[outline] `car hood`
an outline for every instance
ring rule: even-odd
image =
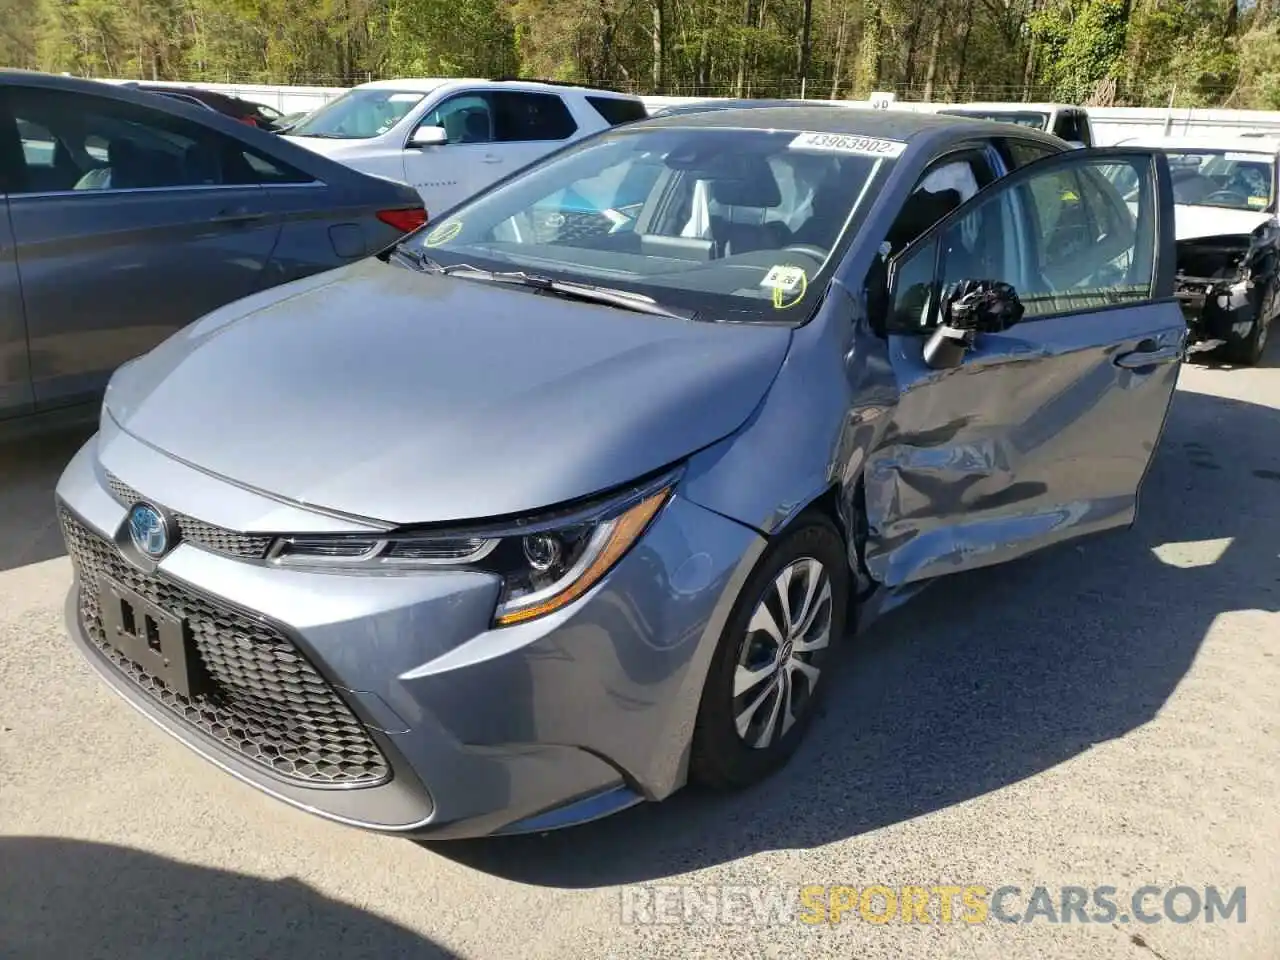
[[[717,324],[656,317],[468,280],[427,275],[372,259],[256,295],[216,311],[117,372],[108,389],[105,407],[119,426],[142,441],[199,469],[285,499],[393,524],[448,522],[520,514],[563,503],[633,481],[726,436],[743,424],[763,397],[788,351],[790,329],[772,325]]]
[[[353,139],[331,138],[282,134],[280,138],[316,153],[336,159],[346,156],[352,156],[361,154],[369,150],[372,141],[359,139]]]
[[[1209,206],[1180,204],[1175,206],[1175,231],[1177,240],[1230,235],[1248,235],[1258,226],[1274,216],[1268,212],[1229,209]]]

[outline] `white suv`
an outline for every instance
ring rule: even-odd
[[[408,183],[417,188],[433,218],[495,181],[570,142],[609,127],[645,118],[648,112],[638,98],[582,87],[516,80],[408,79],[372,82],[356,86],[292,127],[286,138],[365,173]]]

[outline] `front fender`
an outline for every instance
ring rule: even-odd
[[[683,495],[698,504],[771,536],[787,526],[798,514],[834,489],[839,492],[840,516],[850,528],[856,515],[854,493],[869,451],[876,445],[896,401],[896,386],[885,343],[870,330],[860,304],[842,284],[834,283],[814,319],[794,331],[788,352],[771,387],[748,421],[736,432],[692,457],[683,484]]]

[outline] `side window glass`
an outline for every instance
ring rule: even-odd
[[[998,188],[942,234],[941,291],[962,280],[988,280],[1009,282],[1021,297],[1027,319],[1143,301],[1152,296],[1156,244],[1154,182],[1151,164],[1145,159],[1080,162],[1049,170],[1007,188]],[[1121,176],[1115,167],[1128,167],[1137,187],[1135,202],[1127,204],[1113,185]]]
[[[513,92],[494,93],[496,139],[500,141],[558,141],[567,139],[576,131],[577,125],[561,97],[551,94]]]
[[[909,256],[898,263],[893,285],[894,289],[888,326],[889,332],[902,333],[912,333],[921,332],[933,326],[935,319],[936,302],[934,297],[938,243],[936,239],[911,252]]]
[[[216,137],[184,121],[129,104],[81,94],[14,89],[9,100],[20,131],[27,130],[31,140],[24,135],[24,169],[18,193],[173,188],[225,183],[222,156]]]
[[[489,143],[495,139],[492,113],[488,97],[481,94],[463,94],[446,100],[425,116],[419,126],[442,127],[446,132],[449,144]]]
[[[315,182],[315,178],[296,169],[248,150],[241,150],[240,155],[247,167],[248,177],[253,183],[272,184],[290,184]]]
[[[53,134],[41,125],[19,118],[17,124],[22,147],[24,161],[27,168],[54,168],[56,144]]]
[[[1010,140],[1005,143],[1006,151],[1015,168],[1020,168],[1036,161],[1052,155],[1058,151],[1030,141],[1018,140]]]

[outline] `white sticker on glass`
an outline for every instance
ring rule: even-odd
[[[866,156],[895,158],[902,155],[908,145],[903,141],[854,135],[816,132],[804,132],[795,137],[788,145],[791,150],[830,152]]]

